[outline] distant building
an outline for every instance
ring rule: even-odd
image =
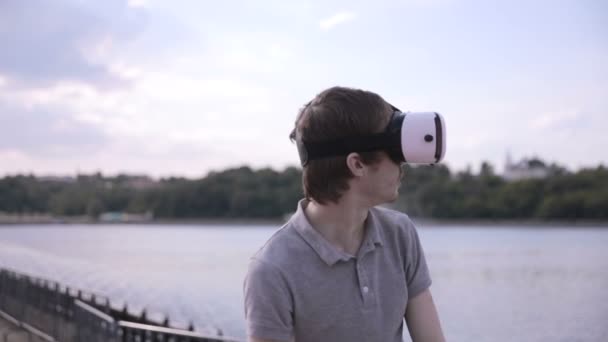
[[[76,182],[76,178],[71,176],[59,176],[49,175],[47,176],[41,176],[36,178],[41,181],[55,182],[64,183],[74,183]]]
[[[153,220],[153,212],[147,212],[143,214],[136,214],[121,212],[106,212],[99,215],[99,221],[106,223],[117,223],[140,222],[148,222]]]
[[[142,190],[157,187],[160,183],[156,181],[147,176],[129,176],[127,180],[125,185],[128,187],[138,190]]]
[[[549,169],[546,164],[537,158],[527,159],[523,159],[515,164],[512,160],[510,153],[507,153],[504,172],[502,176],[505,180],[512,181],[524,179],[535,179],[544,178],[549,175]]]
[[[154,188],[159,186],[161,183],[147,176],[143,175],[120,175],[116,177],[109,179],[110,178],[105,179],[104,186],[107,189],[111,189],[115,187],[125,187],[137,190],[144,190]]]

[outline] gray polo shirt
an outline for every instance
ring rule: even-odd
[[[334,247],[313,228],[304,213],[305,199],[298,203],[297,211],[285,225],[273,235],[261,249],[252,257],[244,283],[245,313],[248,335],[263,339],[287,341],[295,337],[296,342],[402,341],[403,321],[408,300],[429,287],[431,283],[428,269],[416,229],[407,215],[399,212],[379,207],[370,209],[365,224],[364,240],[356,256],[342,252]]]

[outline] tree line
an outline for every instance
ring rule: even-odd
[[[244,166],[211,173],[201,179],[167,178],[154,181],[146,177],[123,175],[109,177],[101,174],[79,175],[68,180],[30,175],[6,176],[0,180],[0,212],[15,214],[47,213],[57,216],[89,216],[96,219],[103,212],[153,213],[155,218],[172,219],[217,218],[279,218],[294,211],[298,200],[302,197],[301,168],[289,167],[281,171],[265,168],[256,170]],[[548,175],[543,178],[508,181],[496,174],[491,164],[483,162],[479,172],[474,174],[469,170],[453,172],[445,165],[406,167],[399,199],[392,205],[414,217],[449,219],[593,219],[604,220],[608,218],[608,170],[602,165],[572,172],[554,164],[547,166],[541,161],[535,161],[547,167]]]

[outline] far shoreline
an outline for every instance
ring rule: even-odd
[[[29,218],[21,220],[0,220],[0,228],[34,225],[39,226],[74,226],[78,225],[97,226],[160,226],[164,225],[195,226],[202,228],[206,226],[242,227],[273,226],[278,228],[287,222],[288,217],[280,218],[203,218],[181,219],[161,219],[126,221],[100,221],[91,219],[87,217],[54,217],[46,216],[35,219]],[[515,228],[527,228],[531,227],[548,228],[588,227],[601,228],[608,228],[608,221],[604,220],[579,219],[573,220],[550,220],[528,219],[443,219],[416,217],[410,217],[418,229],[424,229],[430,226],[434,228],[444,228],[448,229],[452,226],[461,226],[496,228],[506,227]]]

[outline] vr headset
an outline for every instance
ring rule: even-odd
[[[386,151],[390,158],[397,163],[420,164],[434,165],[444,159],[446,148],[446,127],[444,119],[438,112],[408,112],[404,113],[392,105],[393,112],[389,124],[383,132],[369,135],[349,137],[319,142],[309,142],[296,139],[297,148],[302,166],[307,166],[308,161],[337,156],[345,156],[353,152],[359,152]]]

